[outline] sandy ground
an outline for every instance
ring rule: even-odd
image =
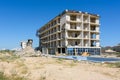
[[[18,75],[24,77],[28,80],[120,80],[120,68],[111,68],[105,65],[106,64],[96,63],[80,62],[74,62],[71,60],[65,60],[52,58],[42,57],[24,57],[20,58],[10,62],[11,61],[0,61],[0,71],[3,71],[5,75],[10,76]]]

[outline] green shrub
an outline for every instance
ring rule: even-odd
[[[11,77],[7,80],[28,80],[26,78],[18,76],[13,76],[15,77]]]
[[[26,78],[18,76],[19,75],[12,76],[8,76],[4,75],[4,72],[0,72],[0,80],[28,80]]]
[[[0,53],[10,53],[10,54],[15,52],[15,50],[0,50]]]
[[[62,63],[65,59],[59,58],[57,58],[56,62],[58,63]]]
[[[108,66],[111,67],[120,68],[120,62],[115,62],[117,63],[109,63]]]
[[[120,57],[120,52],[119,52],[115,54],[118,56],[116,57]]]
[[[4,74],[4,72],[0,72],[0,80],[9,80]]]
[[[113,64],[118,68],[120,68],[120,62],[118,62],[116,63]]]

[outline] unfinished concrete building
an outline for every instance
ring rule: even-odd
[[[99,55],[100,53],[100,30],[99,32],[100,26],[99,19],[99,15],[95,14],[93,14],[85,12],[70,10],[66,10],[51,20],[43,26],[37,31],[37,34],[39,38],[39,48],[43,50],[48,51],[49,54],[62,54],[75,55],[75,54],[79,55],[83,53],[84,52],[88,52],[93,55],[95,54]]]

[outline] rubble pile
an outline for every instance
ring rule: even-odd
[[[19,56],[28,57],[34,57],[41,56],[41,52],[40,51],[36,51],[31,47],[30,46],[26,47],[27,48],[20,50],[22,51],[17,52],[18,57]]]
[[[22,49],[18,52],[17,53],[18,56],[30,57],[34,57],[41,56],[41,52],[40,51],[36,51],[32,48],[32,44],[33,40],[32,39],[28,39],[28,42],[21,42],[21,47]]]

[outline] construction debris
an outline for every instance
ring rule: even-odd
[[[30,57],[34,56],[33,57],[41,56],[41,52],[39,51],[35,51],[33,47],[32,49],[32,45],[33,41],[32,39],[28,39],[27,43],[26,41],[22,41],[21,44],[21,49],[22,47],[21,51],[17,52],[18,57],[19,56]]]
[[[87,52],[83,52],[82,55],[83,56],[89,56],[91,55]]]

